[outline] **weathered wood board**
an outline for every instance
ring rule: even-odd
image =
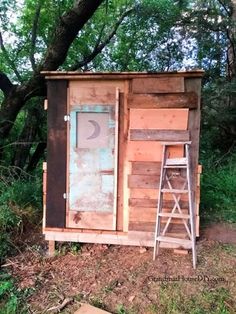
[[[186,130],[188,121],[188,109],[147,109],[130,109],[130,129],[144,129],[173,130]]]
[[[129,161],[139,161],[146,162],[144,161],[157,162],[161,162],[162,150],[162,146],[160,142],[144,141],[129,141],[128,144],[127,153],[127,157]],[[180,157],[182,157],[183,153],[182,148],[180,147],[170,147],[169,154],[169,158]]]
[[[93,105],[100,104],[114,104],[116,100],[116,88],[119,88],[122,93],[124,90],[124,81],[102,81],[91,80],[87,81],[70,81],[70,106],[74,106],[84,104],[89,104]]]
[[[167,93],[180,92],[184,92],[184,78],[182,77],[173,77],[153,78],[149,77],[151,78],[134,78],[132,82],[132,91],[134,94],[147,93]]]
[[[147,109],[168,108],[186,108],[193,109],[197,108],[197,103],[198,99],[196,93],[192,92],[187,92],[189,93],[177,93],[159,94],[155,93],[151,94],[128,94],[128,107],[131,108]]]
[[[143,140],[150,141],[172,141],[170,142],[179,141],[189,141],[190,139],[190,133],[186,130],[165,130],[145,129],[131,129],[130,132],[130,140],[136,141],[140,140],[145,141]]]

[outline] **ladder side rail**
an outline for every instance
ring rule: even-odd
[[[162,157],[161,168],[159,185],[158,196],[158,202],[157,207],[156,220],[154,244],[154,249],[153,260],[155,260],[157,254],[159,249],[159,241],[157,241],[157,237],[159,236],[160,228],[160,221],[161,217],[159,215],[160,211],[162,207],[162,201],[163,193],[160,191],[162,190],[163,178],[165,174],[166,170],[164,168],[166,156],[166,145],[163,145],[162,153]]]
[[[196,267],[196,244],[195,227],[194,214],[194,210],[192,196],[192,188],[190,172],[190,162],[189,145],[187,144],[185,145],[187,160],[187,174],[188,188],[189,194],[188,192],[189,206],[190,221],[191,229],[191,237],[192,247],[193,265],[194,270]]]

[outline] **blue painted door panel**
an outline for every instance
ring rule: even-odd
[[[114,210],[114,170],[115,160],[114,156],[115,150],[115,110],[114,106],[95,105],[77,106],[70,114],[70,145],[69,168],[69,211],[78,212],[76,215],[79,229],[83,227],[83,217],[89,212],[91,218],[93,212],[96,213],[96,218],[99,213],[102,215],[106,213],[112,214]],[[113,224],[111,219],[111,227],[106,229],[113,229]],[[106,217],[112,217],[111,214]],[[83,215],[78,214],[83,212]],[[90,227],[93,228],[92,224]]]

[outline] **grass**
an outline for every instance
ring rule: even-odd
[[[207,313],[216,314],[231,314],[227,307],[227,301],[229,302],[230,299],[228,290],[224,288],[212,289],[205,289],[200,293],[189,296],[184,295],[183,291],[179,284],[167,285],[162,285],[159,292],[160,304],[156,305],[156,311],[153,311],[153,313],[179,314],[189,314],[187,313],[196,314],[209,314]]]
[[[184,294],[181,284],[162,284],[159,289],[159,295],[158,302],[150,305],[146,308],[145,314],[159,314],[163,313],[168,314],[230,314],[234,311],[230,311],[232,299],[231,298],[229,292],[226,288],[210,289],[204,289],[201,293],[195,294],[191,296]],[[132,309],[127,309],[122,305],[118,305],[116,314],[133,314],[140,313],[138,310],[136,311]]]

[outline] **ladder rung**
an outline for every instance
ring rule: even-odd
[[[186,169],[187,167],[188,166],[181,165],[177,166],[179,165],[171,165],[173,166],[169,165],[168,166],[164,166],[164,168],[168,169],[169,168],[173,168],[171,169],[175,168],[179,168],[178,169],[182,168]]]
[[[183,157],[184,158],[170,158],[166,159],[166,161],[165,165],[187,165],[187,158]]]
[[[191,240],[177,238],[171,237],[162,236],[158,236],[156,239],[157,241],[170,243],[174,243],[186,246],[188,246],[189,244],[190,248],[192,243]]]
[[[173,213],[159,213],[159,216],[164,217],[178,218],[182,219],[180,218],[185,219],[189,219],[190,217],[191,216],[187,214]]]
[[[172,193],[175,194],[173,193],[180,194],[184,194],[188,193],[188,190],[174,189],[161,189],[161,192],[166,193]]]
[[[160,142],[161,145],[169,146],[182,145],[186,145],[186,144],[190,145],[191,143],[191,141],[187,141],[183,142]]]

